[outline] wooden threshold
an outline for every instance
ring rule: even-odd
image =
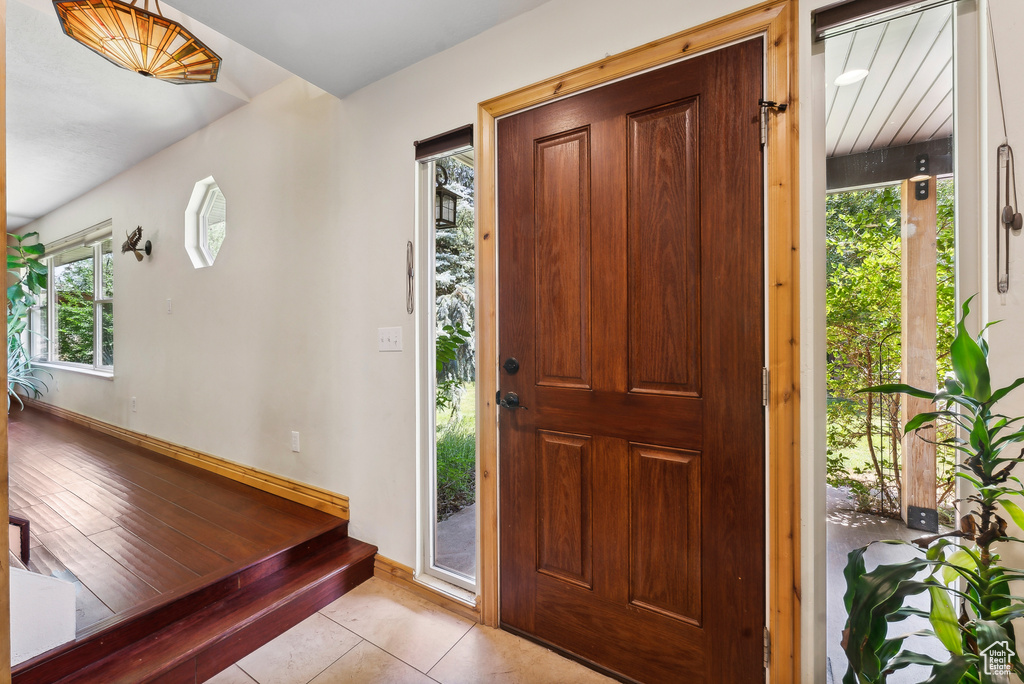
[[[471,604],[447,593],[416,580],[414,569],[378,554],[375,559],[374,576],[381,580],[395,585],[413,593],[422,598],[474,622],[480,622],[479,596],[476,603]]]
[[[305,483],[205,453],[148,435],[117,426],[44,402],[25,398],[25,405],[40,410],[127,442],[275,495],[344,519],[349,517],[349,497]]]

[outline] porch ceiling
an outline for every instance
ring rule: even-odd
[[[830,158],[951,137],[953,128],[953,72],[952,11],[948,5],[827,39],[825,51],[826,101],[826,153]],[[837,86],[834,82],[839,75],[854,69],[867,69],[869,73],[865,79],[851,85]]]

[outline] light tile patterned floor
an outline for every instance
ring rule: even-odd
[[[373,578],[213,678],[209,684],[434,684],[478,684],[488,682],[504,684],[599,684],[613,681],[538,645],[502,631],[483,627],[445,610],[402,589]]]

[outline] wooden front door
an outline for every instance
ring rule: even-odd
[[[500,392],[507,406],[500,408],[500,574],[502,625],[644,682],[751,683],[761,678],[765,618],[764,365],[763,191],[758,102],[762,86],[763,43],[757,38],[512,116],[498,121],[499,312]]]

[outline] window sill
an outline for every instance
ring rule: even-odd
[[[33,368],[40,368],[48,370],[54,370],[67,371],[112,380],[114,377],[113,369],[107,370],[84,366],[69,364],[49,362],[32,362]]]
[[[421,572],[414,577],[416,581],[454,600],[462,603],[471,608],[476,608],[476,593],[426,572]],[[442,570],[439,572],[446,572]]]

